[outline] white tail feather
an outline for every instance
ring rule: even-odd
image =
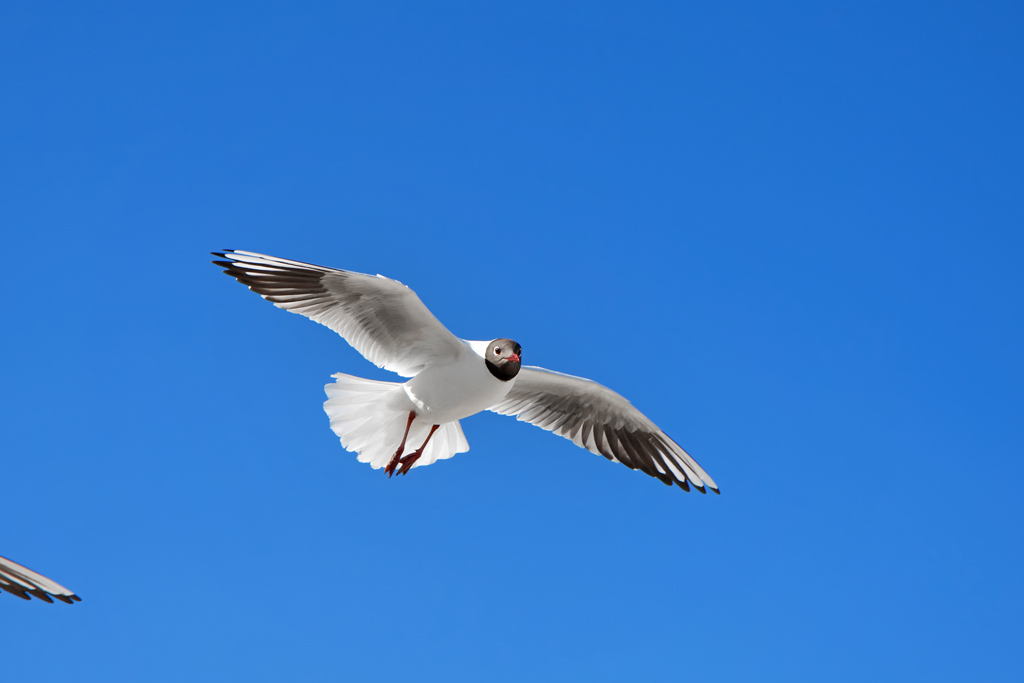
[[[411,410],[413,406],[400,383],[375,381],[338,373],[333,375],[336,381],[324,387],[328,398],[324,405],[332,429],[346,449],[357,453],[359,462],[369,463],[376,470],[388,464],[398,448]],[[458,420],[440,425],[413,467],[425,466],[470,449]],[[403,455],[412,452],[421,446],[429,433],[430,424],[417,419],[410,428]]]

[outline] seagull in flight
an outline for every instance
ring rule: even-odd
[[[515,417],[570,440],[581,447],[680,488],[719,491],[714,481],[685,450],[620,395],[594,381],[522,364],[522,346],[508,337],[482,341],[461,340],[446,329],[410,288],[393,279],[318,266],[246,251],[211,252],[224,272],[280,308],[307,317],[335,331],[368,360],[409,380],[402,383],[377,381],[337,373],[325,388],[328,399],[323,406],[343,447],[356,453],[359,461],[384,470],[390,477],[470,450],[459,421],[484,410]]]
[[[0,593],[5,591],[24,600],[31,600],[30,595],[49,603],[53,603],[52,597],[69,604],[82,600],[74,593],[53,581],[19,564],[0,556]]]

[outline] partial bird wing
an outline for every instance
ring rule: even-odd
[[[69,604],[82,600],[72,592],[53,581],[6,558],[0,557],[0,592],[5,591],[25,600],[30,600],[30,595],[53,604],[51,597]]]
[[[244,251],[228,250],[212,254],[225,259],[212,262],[225,268],[225,272],[278,307],[305,316],[334,330],[367,359],[381,367],[406,377],[414,376],[428,365],[458,358],[467,349],[426,307],[411,289],[399,282],[380,275],[374,276],[323,267]]]
[[[535,367],[522,367],[508,396],[489,410],[500,414],[511,415],[568,439],[592,452],[657,478],[668,485],[676,484],[689,492],[688,482],[705,494],[705,486],[719,494],[717,486],[692,457],[622,396],[596,382]]]

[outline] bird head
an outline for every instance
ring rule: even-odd
[[[521,366],[522,347],[516,342],[506,338],[500,338],[492,341],[488,346],[485,354],[485,358],[488,368],[495,377],[504,381],[514,378],[518,373]]]

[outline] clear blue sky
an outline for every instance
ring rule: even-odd
[[[85,598],[73,607],[0,597],[4,681],[481,681],[1022,680],[1024,405],[1024,203],[1024,23],[1019,3],[428,3],[23,3],[0,8],[0,229],[3,237],[1,553],[54,578]],[[409,284],[456,335],[515,338],[528,363],[594,378],[625,395],[690,451],[723,488],[721,497],[682,493],[520,422],[490,414],[463,421],[472,451],[392,481],[341,449],[320,406],[332,372],[387,378],[327,329],[276,309],[210,266],[207,252],[228,246],[389,276]]]

